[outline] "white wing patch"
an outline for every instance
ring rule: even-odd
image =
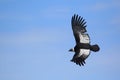
[[[87,58],[88,57],[90,53],[90,49],[80,49],[80,54],[77,56],[80,57],[81,55],[85,58]]]
[[[81,34],[80,32],[80,43],[90,43],[90,39],[88,34]],[[86,59],[90,54],[90,49],[80,49],[80,52],[78,56],[80,57],[81,55]]]
[[[90,39],[88,35],[89,34],[82,34],[80,33],[79,37],[80,35],[80,43],[90,43]]]

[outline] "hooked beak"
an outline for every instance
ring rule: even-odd
[[[74,49],[71,48],[69,51],[70,52],[74,52]]]

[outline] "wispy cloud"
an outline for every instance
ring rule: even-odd
[[[30,21],[35,20],[35,17],[37,17],[29,14],[15,13],[8,13],[10,14],[6,13],[0,13],[0,20],[10,20],[11,22],[11,20],[24,21]]]
[[[104,3],[98,3],[94,4],[92,7],[91,5],[91,10],[95,11],[104,10],[108,8],[108,4]]]
[[[120,67],[120,63],[119,60],[118,60],[120,55],[118,50],[120,50],[118,48],[116,49],[112,47],[113,48],[111,48],[108,50],[100,52],[100,56],[98,57],[97,58],[98,65],[104,65],[104,67],[106,67],[110,66],[116,68]]]
[[[1,39],[0,40],[0,44],[14,44],[18,45],[27,44],[42,43],[40,44],[45,43],[54,43],[62,41],[65,39],[67,39],[66,35],[68,35],[66,33],[62,33],[63,30],[49,29],[50,30],[46,29],[43,29],[35,30],[36,29],[24,32],[9,33],[4,33],[0,34]]]
[[[114,8],[119,8],[120,6],[120,1],[116,0],[115,1],[111,1],[107,2],[104,1],[103,3],[103,1],[91,4],[87,6],[86,6],[85,10],[86,9],[89,11],[102,11]]]
[[[44,19],[45,20],[52,19],[50,20],[55,19],[61,19],[62,17],[62,19],[66,17],[67,15],[68,17],[68,14],[70,11],[69,7],[62,7],[58,6],[54,7],[50,6],[51,7],[46,7],[37,11],[36,13],[32,12],[34,13],[24,13],[15,11],[11,11],[8,13],[9,12],[4,12],[0,13],[0,20],[8,20],[12,21],[10,20],[23,21],[33,21],[34,22],[36,20],[41,20]]]
[[[70,11],[71,10],[67,7],[61,7],[58,6],[54,7],[48,7],[40,11],[40,15],[41,15],[47,18],[64,18],[64,16],[68,16],[67,15]]]

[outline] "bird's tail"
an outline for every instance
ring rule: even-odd
[[[95,52],[99,51],[100,49],[98,45],[96,43],[95,45],[91,45],[90,50],[94,51]]]

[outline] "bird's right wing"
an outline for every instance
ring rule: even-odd
[[[86,24],[85,19],[83,19],[83,17],[77,15],[73,15],[75,16],[72,16],[71,23],[73,32],[75,39],[76,43],[80,43],[80,33],[84,30],[86,33],[86,28],[85,30]]]
[[[84,43],[79,46],[82,46],[83,44],[87,44],[83,46],[87,48],[86,49],[82,48],[84,49],[78,49],[77,53],[76,51],[75,53],[72,60],[71,61],[81,66],[82,65],[86,64],[85,63],[86,58],[90,55],[90,50],[88,45],[86,45],[90,43],[90,39],[88,34],[80,34],[82,33],[79,34],[80,38],[80,43]]]
[[[90,54],[90,49],[80,49],[79,51],[74,54],[76,55],[74,55],[72,60],[71,61],[81,66],[82,64],[84,67],[85,62],[85,60]]]

